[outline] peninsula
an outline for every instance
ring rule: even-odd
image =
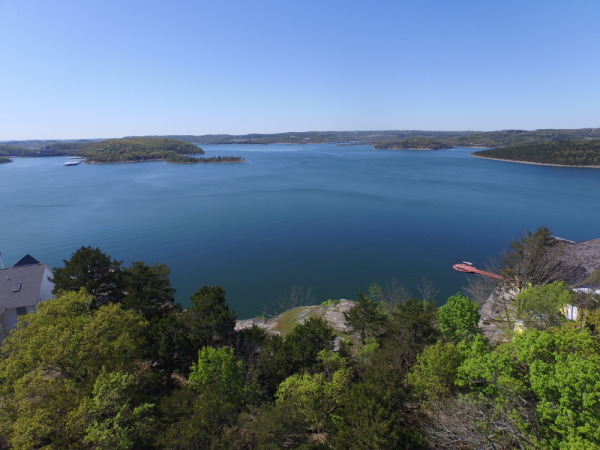
[[[516,145],[474,152],[472,156],[477,157],[505,161],[535,164],[578,167],[600,168],[600,139],[586,139],[584,140],[570,140],[522,145]]]

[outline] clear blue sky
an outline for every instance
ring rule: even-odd
[[[423,129],[430,130],[478,130],[600,127],[600,1],[596,0],[453,0],[370,1],[360,0],[194,0],[0,0],[0,139],[96,138],[159,134],[198,134],[335,130]]]

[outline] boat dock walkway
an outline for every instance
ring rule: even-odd
[[[496,279],[501,281],[505,281],[505,278],[500,275],[478,269],[472,263],[464,261],[466,262],[459,263],[453,265],[453,269],[461,272],[470,273],[490,278]]]

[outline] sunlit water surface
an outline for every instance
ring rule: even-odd
[[[467,275],[452,271],[452,264],[466,259],[484,266],[524,232],[545,225],[557,235],[577,241],[600,237],[600,171],[516,164],[470,158],[471,148],[439,151],[377,151],[368,146],[317,145],[257,145],[204,146],[207,156],[234,155],[244,156],[246,163],[181,165],[153,162],[131,164],[62,166],[66,158],[16,158],[13,163],[0,165],[0,249],[5,265],[12,264],[27,252],[51,266],[57,266],[81,245],[96,246],[128,265],[135,260],[169,265],[178,301],[186,306],[190,295],[202,285],[221,285],[227,292],[228,303],[241,319],[262,313],[267,306],[295,286],[311,287],[318,303],[329,298],[352,298],[372,282],[383,284],[394,277],[416,293],[415,285],[422,276],[429,277],[440,291],[439,303],[465,285]]]

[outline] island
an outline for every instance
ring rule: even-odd
[[[79,156],[85,158],[86,163],[119,163],[128,162],[159,161],[163,160],[172,163],[204,163],[227,162],[241,162],[244,158],[231,156],[222,156],[206,158],[190,156],[205,153],[200,147],[191,143],[170,138],[150,137],[129,137],[131,138],[111,139],[70,146],[68,153],[73,156]]]
[[[547,165],[578,167],[600,168],[600,139],[587,139],[583,140],[567,140],[551,142],[509,146],[474,152],[471,156],[482,158],[514,162]]]
[[[8,163],[12,162],[12,159],[11,159],[7,157],[0,157],[0,164],[4,163]]]

